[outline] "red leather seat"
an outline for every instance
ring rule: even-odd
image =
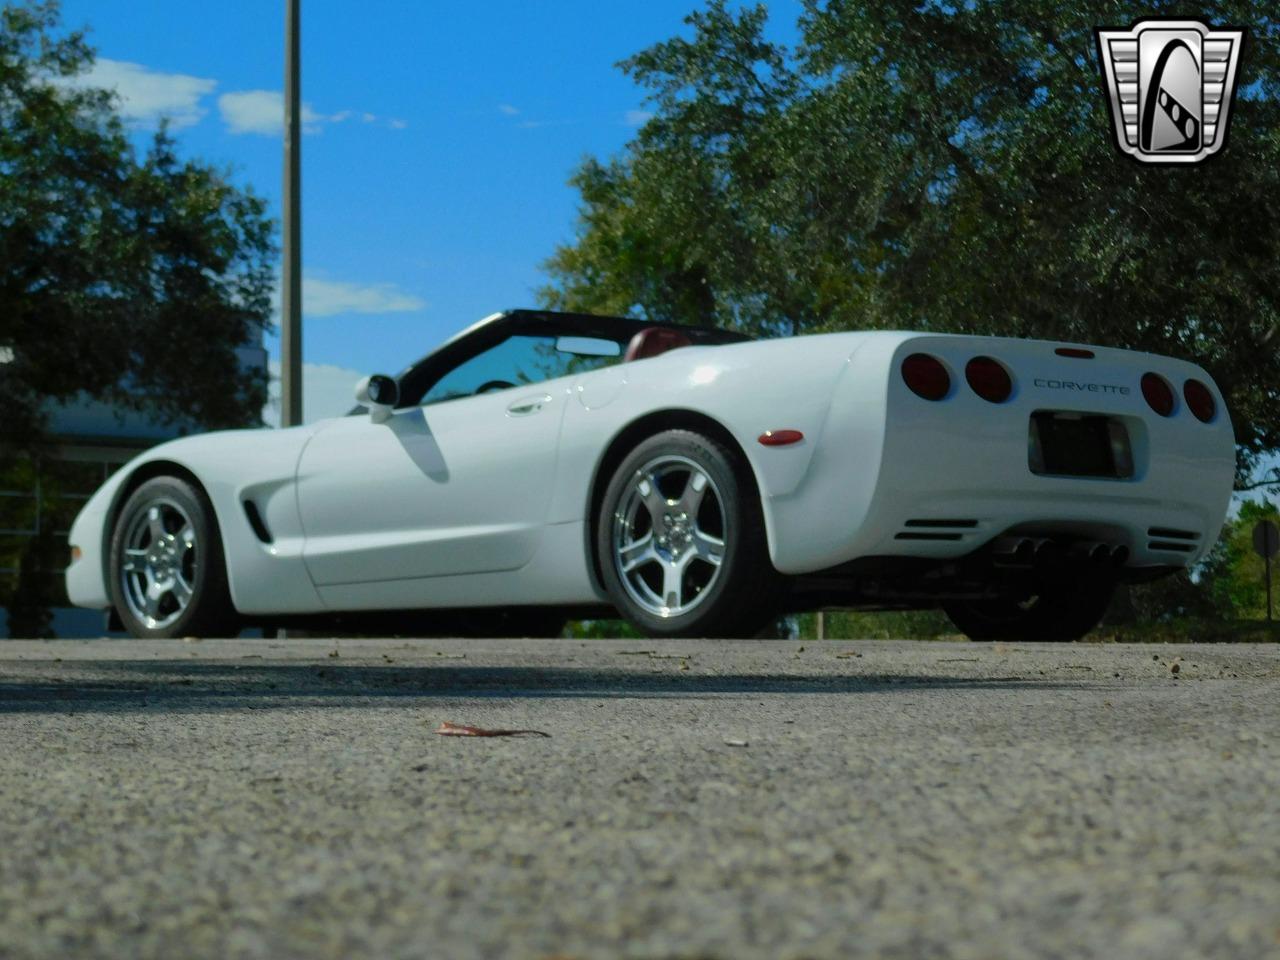
[[[630,341],[624,355],[624,362],[629,362],[654,357],[671,350],[693,345],[691,339],[679,331],[661,327],[648,327],[635,334]]]

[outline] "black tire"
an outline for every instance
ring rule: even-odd
[[[1078,640],[1090,632],[1102,619],[1115,591],[1115,581],[1099,577],[1065,577],[1058,581],[1038,587],[1038,592],[1022,597],[983,601],[957,601],[945,605],[944,610],[955,626],[974,641],[1065,642]]]
[[[230,595],[222,546],[214,511],[202,491],[183,479],[163,475],[144,482],[129,497],[118,514],[111,536],[108,570],[111,600],[126,629],[137,638],[153,638],[234,636],[240,629]],[[172,585],[156,599],[155,616],[148,620],[145,582],[151,582],[151,573],[140,571],[139,566],[167,574],[156,583]],[[157,540],[151,510],[158,509],[164,534]],[[187,544],[185,531],[189,528],[193,535]],[[190,590],[184,606],[179,598]]]
[[[654,637],[753,637],[779,614],[784,581],[770,562],[761,506],[749,468],[738,453],[717,440],[689,430],[674,429],[649,437],[623,459],[608,482],[595,522],[596,549],[604,584],[618,611],[641,632]],[[618,552],[620,542],[641,547],[646,523],[653,538],[655,556],[624,572]],[[660,488],[663,483],[680,484],[682,470],[685,484],[694,484],[695,471],[705,476],[692,517],[680,509],[688,492]],[[674,465],[667,473],[652,473],[660,487],[656,500],[642,493],[647,469],[662,463]],[[671,581],[676,588],[668,594],[665,559],[689,561]],[[661,527],[654,510],[661,512],[664,522]],[[655,544],[664,537],[667,545],[660,548]],[[717,552],[719,564],[711,562]]]

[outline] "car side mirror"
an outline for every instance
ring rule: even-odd
[[[398,399],[398,385],[394,379],[385,375],[375,374],[361,379],[355,389],[355,398],[357,403],[366,406],[369,410],[371,420],[375,423],[383,423],[391,417]]]

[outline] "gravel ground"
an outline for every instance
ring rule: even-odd
[[[717,958],[1280,957],[1280,648],[1273,646],[1067,646],[859,642],[304,641],[0,642],[0,957],[572,957]],[[440,722],[543,729],[550,737],[471,739],[433,735]]]

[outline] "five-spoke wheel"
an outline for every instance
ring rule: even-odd
[[[110,585],[114,605],[126,627],[139,637],[167,637],[187,635],[222,635],[236,630],[216,521],[204,493],[180,477],[162,476],[145,481],[131,494],[119,512],[112,532]]]
[[[624,585],[632,599],[656,617],[673,617],[687,613],[706,596],[720,574],[725,546],[725,519],[719,489],[699,465],[687,457],[667,455],[646,463],[637,470],[614,518],[614,557]]]
[[[192,584],[197,554],[197,537],[190,519],[181,506],[168,498],[157,498],[133,516],[124,537],[124,554],[120,567],[123,597],[131,614],[152,630],[167,626],[176,620],[189,605],[193,594]]]
[[[716,439],[687,430],[669,430],[644,440],[616,467],[604,494],[596,524],[597,553],[604,582],[616,606],[634,625],[655,636],[752,636],[776,616],[781,582],[769,559],[760,506],[750,472],[739,452]]]

